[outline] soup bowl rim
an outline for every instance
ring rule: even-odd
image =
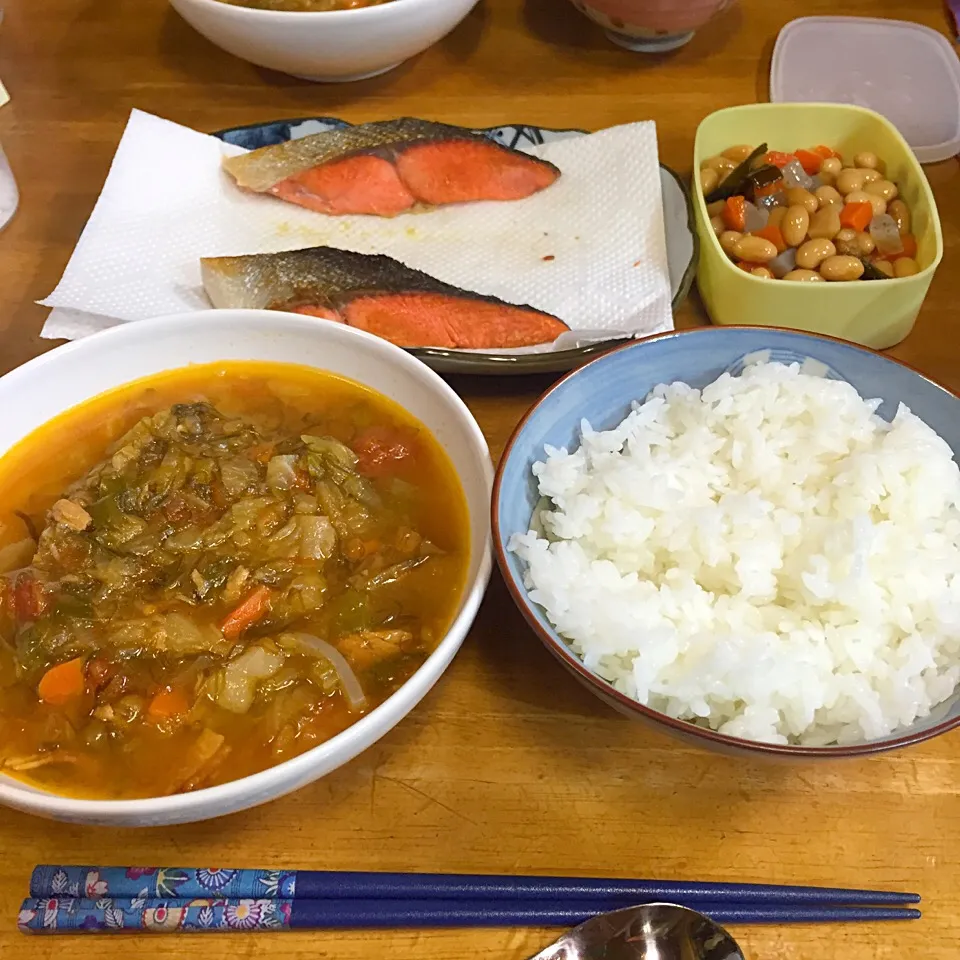
[[[54,792],[0,772],[0,804],[52,819],[104,825],[160,825],[201,821],[253,807],[288,794],[337,769],[373,745],[406,717],[442,676],[462,644],[474,620],[492,571],[493,557],[490,527],[486,521],[494,470],[485,437],[467,405],[439,375],[404,350],[376,336],[354,328],[281,311],[237,309],[223,310],[205,309],[122,324],[60,346],[30,360],[0,377],[0,394],[40,375],[50,364],[58,364],[71,355],[87,356],[91,350],[105,357],[115,343],[140,340],[142,349],[149,349],[151,337],[192,323],[233,324],[247,322],[251,329],[268,328],[271,336],[293,327],[316,337],[346,337],[361,350],[404,368],[435,398],[448,404],[480,465],[488,503],[471,503],[465,488],[462,493],[470,518],[476,510],[485,523],[486,537],[480,544],[471,536],[466,577],[455,615],[443,636],[425,662],[387,699],[339,733],[303,753],[249,775],[195,791],[131,799],[83,798]],[[61,414],[98,396],[125,387],[124,383],[88,395],[84,400],[64,407]],[[0,458],[38,428],[30,427],[0,453]],[[166,370],[189,367],[189,337],[185,337],[183,362]],[[334,371],[335,375],[381,393],[376,386]],[[464,479],[451,461],[451,467],[462,485]]]
[[[372,5],[348,9],[321,11],[298,11],[272,10],[245,6],[218,0],[179,0],[179,2],[217,11],[236,11],[233,15],[228,12],[225,16],[234,16],[239,19],[248,18],[259,18],[261,22],[290,22],[290,18],[300,18],[300,24],[304,26],[308,18],[321,17],[332,23],[335,17],[342,23],[353,22],[362,23],[364,18],[368,20],[386,16],[382,11],[398,5],[409,7],[425,7],[445,2],[445,0],[392,0]],[[391,15],[395,15],[396,11],[391,11]]]

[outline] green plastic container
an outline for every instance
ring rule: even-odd
[[[845,104],[778,103],[749,105],[721,110],[706,117],[697,129],[694,151],[694,206],[701,247],[697,284],[713,323],[781,326],[833,336],[877,349],[891,347],[909,335],[943,254],[941,226],[931,188],[910,147],[892,124],[874,111]],[[912,231],[917,238],[920,272],[912,277],[880,281],[836,283],[791,283],[755,277],[736,267],[722,250],[714,234],[696,176],[702,162],[732,146],[747,143],[757,146],[765,141],[771,150],[791,151],[820,144],[828,145],[846,156],[859,151],[874,151],[886,164],[886,177],[895,182],[912,215]]]

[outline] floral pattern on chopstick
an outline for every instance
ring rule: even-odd
[[[201,898],[160,900],[101,898],[97,900],[64,898],[45,898],[25,902],[18,916],[18,928],[25,933],[60,931],[86,931],[111,932],[137,930],[156,933],[271,930],[281,930],[289,927],[292,905],[290,900]]]
[[[293,898],[296,890],[296,872],[252,869],[136,867],[39,866],[33,872],[30,888],[31,896],[39,898],[77,898],[184,899],[213,897],[226,899]]]

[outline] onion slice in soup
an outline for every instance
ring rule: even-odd
[[[286,635],[297,640],[303,652],[325,658],[332,664],[340,679],[342,689],[352,709],[359,709],[366,705],[367,699],[356,675],[346,659],[333,645],[312,634],[300,632],[291,632]]]

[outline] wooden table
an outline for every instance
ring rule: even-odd
[[[32,864],[45,861],[590,874],[836,884],[919,890],[926,900],[924,921],[900,925],[735,930],[754,960],[872,960],[956,956],[959,935],[960,737],[955,734],[898,754],[828,765],[771,766],[732,761],[679,745],[609,712],[564,673],[525,627],[496,576],[476,626],[453,666],[422,705],[387,738],[345,768],[288,798],[217,822],[120,834],[46,822],[6,811],[0,817],[0,957],[39,960],[66,952],[97,957],[234,958],[266,953],[277,958],[462,960],[478,956],[522,960],[549,942],[549,930],[514,930],[363,934],[293,934],[272,938],[159,938],[146,945],[123,940],[73,941],[21,938],[13,922]],[[0,373],[53,346],[37,337],[45,312],[31,302],[52,290],[92,207],[130,108],[138,107],[205,131],[291,115],[332,114],[359,121],[411,114],[477,126],[514,121],[590,129],[649,117],[657,120],[663,161],[688,172],[694,129],[714,109],[765,98],[771,47],[780,28],[795,15],[845,13],[918,19],[946,31],[939,5],[851,0],[841,9],[827,0],[745,0],[683,50],[670,57],[645,59],[614,48],[564,0],[486,0],[454,33],[421,57],[382,78],[352,85],[312,85],[256,69],[213,48],[158,0],[25,0],[10,4],[0,35],[0,73],[14,100],[0,111],[0,137],[21,183],[22,209],[0,239]],[[960,390],[960,176],[953,160],[928,169],[943,219],[946,255],[914,334],[892,352]],[[515,422],[548,381],[456,379],[498,455]],[[683,325],[705,322],[695,294],[679,313]]]

